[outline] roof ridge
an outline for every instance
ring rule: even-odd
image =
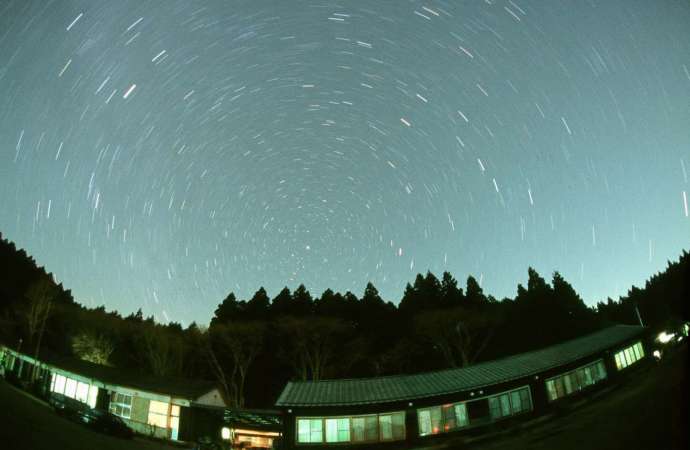
[[[467,366],[434,370],[430,371],[405,374],[400,374],[377,376],[357,378],[347,378],[325,379],[316,381],[310,380],[306,380],[302,381],[298,380],[288,382],[288,385],[311,385],[346,382],[355,381],[359,382],[371,380],[385,380],[423,375],[443,374],[451,372],[459,371],[470,368],[474,368],[496,363],[504,360],[521,356],[527,356],[550,349],[554,347],[567,344],[572,343],[581,339],[588,338],[597,334],[617,328],[637,328],[641,329],[645,328],[637,325],[619,324],[611,326],[594,331],[594,332],[544,347],[524,352],[513,354]]]

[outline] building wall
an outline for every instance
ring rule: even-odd
[[[141,396],[132,396],[132,403],[130,419],[124,418],[122,419],[137,433],[144,435],[162,438],[170,438],[170,430],[167,428],[155,426],[149,424],[149,408],[151,401],[148,399]]]
[[[539,373],[498,385],[485,387],[430,399],[417,399],[410,402],[396,402],[387,404],[334,407],[313,407],[284,408],[284,443],[287,448],[331,448],[338,446],[356,447],[360,444],[297,444],[297,417],[319,417],[357,415],[380,412],[405,410],[406,442],[429,443],[435,439],[442,440],[445,433],[431,436],[419,437],[418,410],[423,408],[461,402],[473,402],[478,405],[477,399],[491,396],[523,386],[529,386],[532,408],[531,412],[508,417],[506,423],[543,413],[551,409],[614,382],[616,382],[629,373],[644,365],[644,361],[649,359],[651,352],[648,339],[641,335],[606,351]],[[606,378],[569,395],[549,402],[546,387],[546,380],[574,370],[598,360],[603,360],[606,371]],[[641,340],[646,354],[641,360],[622,371],[617,369],[614,359],[615,353]],[[397,443],[380,443],[379,445],[392,448],[401,446]],[[456,432],[470,432],[474,427],[470,426],[456,430]],[[493,420],[488,420],[478,425],[490,425],[497,422]]]
[[[195,403],[202,405],[208,406],[212,406],[225,407],[226,405],[219,390],[218,389],[214,389],[201,396],[195,400]]]

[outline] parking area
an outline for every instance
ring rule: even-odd
[[[19,390],[0,379],[0,442],[0,447],[4,449],[51,450],[91,450],[95,449],[104,450],[120,450],[124,449],[141,450],[172,450],[180,447],[175,447],[148,440],[138,438],[131,440],[126,440],[98,433],[86,427],[58,415],[44,403]]]

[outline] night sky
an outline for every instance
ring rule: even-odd
[[[406,283],[418,273],[450,271],[462,282],[473,273],[489,295],[513,297],[531,265],[547,278],[558,269],[589,304],[627,292],[690,247],[690,182],[690,3],[684,0],[346,1],[85,1],[0,0],[0,232],[28,251],[87,306],[104,305],[127,314],[138,308],[162,321],[208,322],[215,307],[231,291],[246,299],[261,285],[273,296],[285,285],[293,289],[303,282],[315,297],[328,287],[361,295],[367,281],[372,281],[386,300],[399,301]]]

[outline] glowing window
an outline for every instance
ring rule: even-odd
[[[552,401],[570,394],[577,392],[606,378],[606,372],[602,359],[552,378],[546,380],[546,387],[549,401]],[[617,364],[620,359],[616,358]]]
[[[405,412],[398,412],[391,415],[392,419],[393,436],[393,440],[400,440],[405,439]]]
[[[97,403],[98,391],[98,387],[91,385],[89,388],[88,400],[87,403],[91,408],[95,408]]]
[[[619,371],[633,364],[638,361],[644,357],[644,351],[641,342],[638,342],[616,353],[614,356],[616,362],[616,366]]]
[[[76,394],[75,399],[81,402],[86,403],[88,402],[89,386],[87,383],[79,382],[77,384]]]
[[[455,411],[456,423],[458,427],[463,427],[469,425],[469,417],[468,419],[466,404],[464,403],[459,403],[454,406]]]
[[[392,417],[389,415],[380,415],[379,418],[380,432],[380,436],[381,440],[392,440],[393,438]]]
[[[320,418],[312,418],[308,419],[298,419],[298,443],[319,443],[323,442],[323,420]]]
[[[109,409],[111,413],[120,417],[128,419],[132,417],[131,416],[132,396],[117,392],[113,392],[111,396],[110,404]]]
[[[522,411],[522,403],[520,393],[519,391],[512,391],[510,395],[510,400],[513,410],[513,411],[517,412]]]
[[[162,428],[168,428],[168,414],[169,404],[167,403],[151,400],[149,406],[148,419],[147,424]]]
[[[555,386],[555,383],[553,379],[546,381],[546,386],[549,399],[550,400],[554,400],[558,398]]]
[[[64,395],[71,398],[75,398],[76,394],[77,386],[77,381],[69,378],[66,379]]]
[[[350,418],[331,418],[326,420],[326,442],[350,442]]]
[[[63,375],[55,374],[55,378],[53,392],[61,394],[64,394],[66,379]]]
[[[422,409],[418,411],[418,420],[419,432],[420,436],[424,436],[432,434],[431,414],[429,409]]]
[[[354,417],[352,419],[352,441],[356,442],[377,441],[378,439],[378,420],[376,415],[368,415],[370,416]]]

